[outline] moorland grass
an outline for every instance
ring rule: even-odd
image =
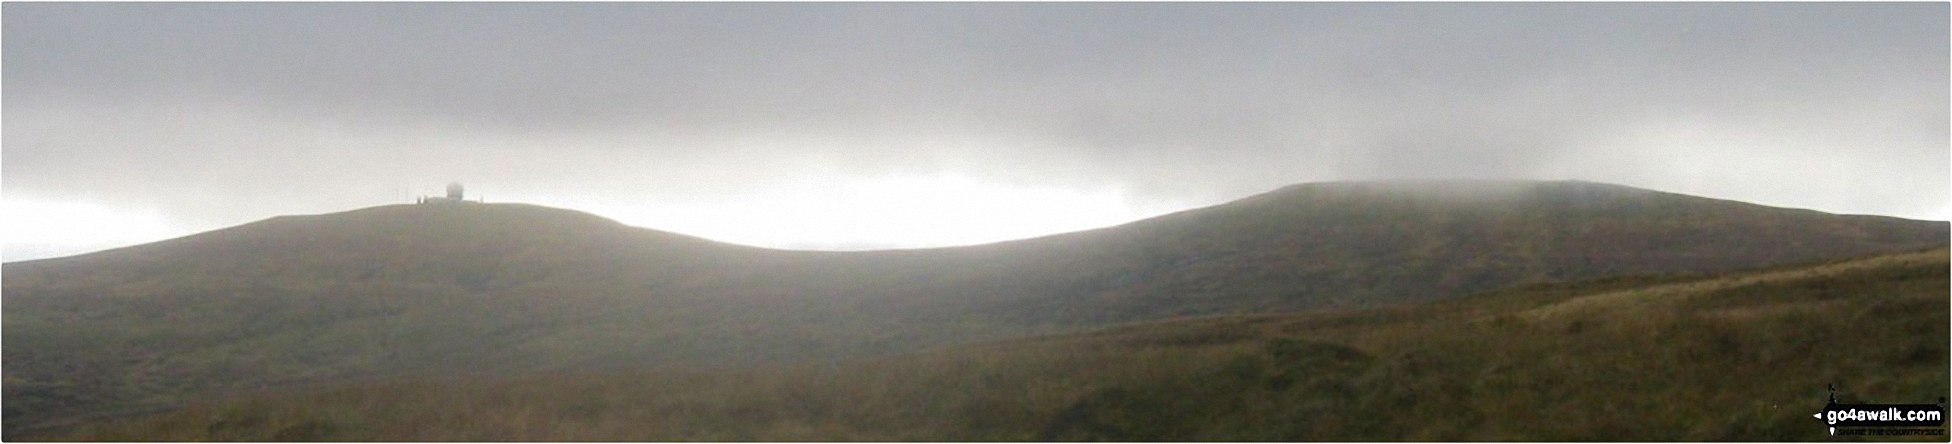
[[[764,440],[773,441],[942,440],[1459,441],[1502,440],[1593,441],[1800,441],[1833,439],[1812,415],[1823,407],[1827,384],[1837,384],[1843,402],[1928,403],[1948,395],[1948,251],[1937,250],[1717,276],[1653,277],[1523,287],[1438,303],[1388,308],[1277,315],[1223,316],[1123,325],[1084,333],[1012,339],[867,360],[729,369],[562,373],[507,379],[405,381],[272,394],[205,404],[137,419],[95,424],[50,437],[77,440]]]

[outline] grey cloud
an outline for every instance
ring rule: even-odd
[[[1446,176],[1609,179],[1838,211],[1878,211],[1924,218],[1947,208],[1947,5],[1930,3],[1494,4],[1261,3],[1241,4],[310,3],[98,4],[7,3],[5,7],[6,186],[17,190],[118,202],[174,202],[167,207],[253,214],[369,201],[404,183],[464,176],[524,189],[656,190],[677,199],[725,197],[754,182],[830,169],[846,174],[964,172],[1020,183],[1125,187],[1144,199],[1213,202],[1290,183],[1315,180]],[[1659,159],[1689,157],[1696,150],[1741,151],[1717,158],[1815,157],[1854,160],[1855,169],[1795,168],[1818,177],[1727,177],[1712,185]],[[1812,198],[1811,182],[1879,199]],[[1635,146],[1676,125],[1693,139]],[[211,197],[259,195],[218,209]],[[269,179],[285,179],[289,190],[264,190]]]

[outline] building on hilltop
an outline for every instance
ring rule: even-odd
[[[445,196],[424,196],[418,199],[416,203],[423,204],[469,203],[477,203],[480,201],[469,201],[464,198],[464,188],[462,184],[458,182],[454,182],[447,185]]]

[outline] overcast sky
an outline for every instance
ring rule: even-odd
[[[313,214],[408,202],[457,179],[491,202],[527,202],[589,211],[640,226],[779,248],[859,249],[980,243],[1109,225],[1313,181],[1410,178],[1583,179],[1782,206],[1940,220],[1949,219],[1948,4],[1509,4],[858,4],[56,3],[4,4],[4,260],[22,260],[152,241],[287,214]]]

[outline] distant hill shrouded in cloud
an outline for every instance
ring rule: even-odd
[[[966,4],[324,3],[11,3],[4,5],[4,199],[154,213],[164,226],[191,232],[239,224],[266,214],[319,213],[407,200],[452,180],[469,181],[494,199],[602,211],[640,225],[733,226],[754,218],[836,221],[899,201],[883,185],[963,177],[1009,202],[1035,200],[1039,189],[1081,195],[1055,209],[1033,203],[966,206],[961,194],[916,209],[915,221],[983,235],[899,237],[896,229],[754,227],[764,232],[719,235],[767,246],[834,245],[937,246],[1006,237],[955,213],[974,206],[1038,235],[1134,220],[1298,182],[1442,177],[1594,180],[1790,207],[1925,219],[1952,219],[1948,186],[1948,6],[1942,3],[1543,4],[1539,3]],[[116,234],[79,225],[70,229],[93,245]],[[833,204],[787,209],[776,203],[824,197]]]
[[[969,247],[861,252],[784,251],[742,246],[631,226],[586,213],[522,204],[392,205],[319,215],[285,216],[161,242],[79,256],[6,264],[5,307],[7,433],[74,418],[260,388],[402,375],[507,374],[634,367],[731,365],[837,360],[987,339],[1175,317],[1361,308],[1451,298],[1520,284],[1661,273],[1708,273],[1944,245],[1948,223],[1787,209],[1588,182],[1408,182],[1300,184],[1228,203],[1096,230]]]

